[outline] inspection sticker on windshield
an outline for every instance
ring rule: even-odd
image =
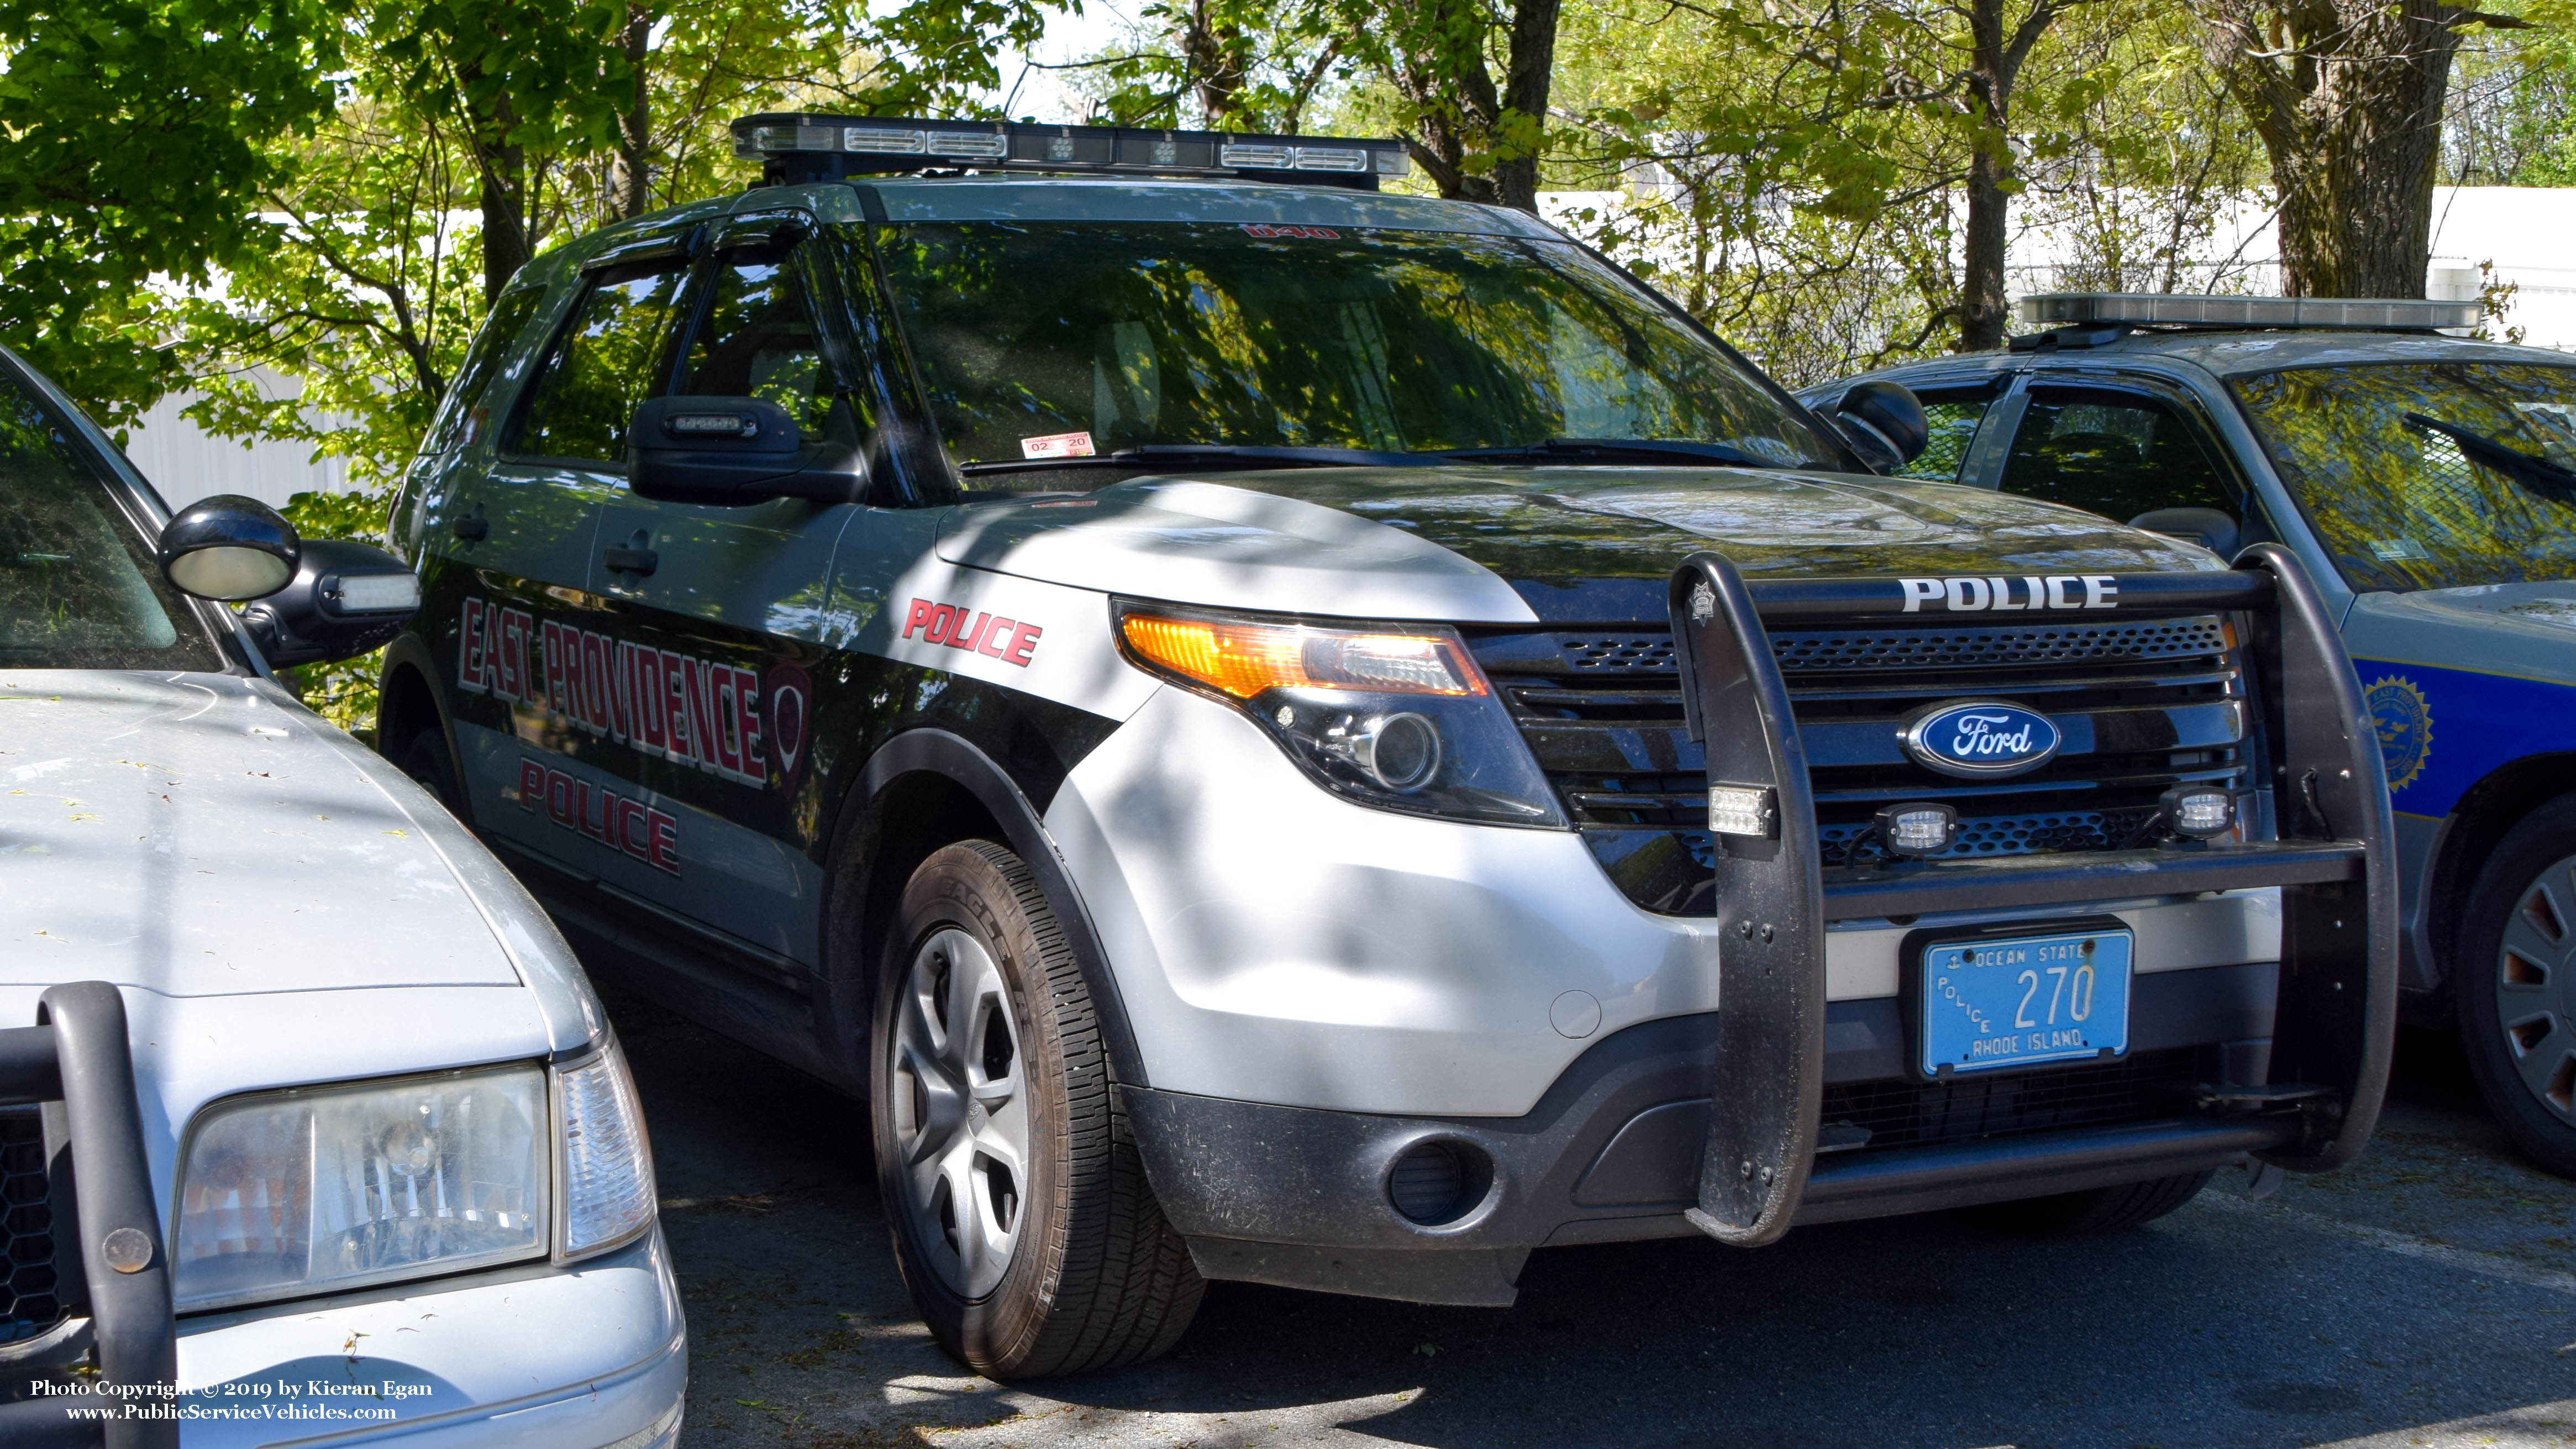
[[[2430,557],[2427,551],[2411,537],[2400,536],[2395,538],[2369,541],[2368,547],[2374,557],[2383,561],[2429,561]]]
[[[1024,458],[1032,459],[1049,458],[1091,457],[1095,452],[1092,436],[1086,431],[1026,437],[1020,439]]]

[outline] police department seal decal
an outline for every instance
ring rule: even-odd
[[[2433,730],[2425,695],[2408,679],[2388,675],[2370,683],[2364,698],[2375,727],[2391,790],[2403,789],[2417,778],[2429,757]]]

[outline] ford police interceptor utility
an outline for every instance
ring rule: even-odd
[[[2414,1020],[2456,1021],[2481,1092],[2516,1142],[2552,1171],[2576,1176],[2576,712],[2576,367],[2565,354],[2435,334],[2477,322],[2476,303],[2063,294],[2025,299],[2024,322],[2045,328],[2002,352],[1881,372],[1923,394],[1939,441],[1903,471],[2065,504],[2205,541],[2224,554],[2256,541],[2273,541],[2301,560],[2352,653],[2392,788],[2401,910],[2401,1009]]]
[[[735,132],[772,184],[607,229],[537,261],[501,296],[395,505],[392,535],[422,571],[424,612],[387,653],[381,746],[451,798],[597,958],[715,1025],[865,1095],[898,1259],[939,1341],[984,1373],[1027,1376],[1137,1361],[1175,1342],[1210,1277],[1454,1304],[1506,1304],[1534,1247],[1697,1232],[1758,1245],[1797,1223],[1977,1205],[2029,1224],[2104,1228],[2169,1212],[2227,1164],[2318,1170],[2349,1159],[2374,1125],[2392,1028],[2383,788],[2348,666],[2302,569],[2277,550],[2228,566],[2198,547],[2044,504],[1870,474],[1921,446],[1921,415],[1901,389],[1864,390],[1828,423],[1620,271],[1525,214],[1376,191],[1407,164],[1394,142],[761,116]]]
[[[627,1070],[576,959],[533,900],[453,818],[400,771],[302,707],[270,678],[270,667],[363,654],[393,635],[419,603],[408,565],[364,544],[304,540],[251,499],[215,498],[171,514],[115,447],[53,387],[0,348],[0,936],[0,1432],[1,1445],[242,1446],[402,1437],[404,1445],[668,1449],[678,1438],[686,1378],[685,1324],[657,1223],[650,1152]]]

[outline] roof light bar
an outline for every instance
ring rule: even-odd
[[[2019,301],[2019,321],[2026,326],[2045,327],[2100,325],[2377,330],[2413,330],[2474,327],[2478,321],[2477,301],[2286,298],[2168,294],[2062,293],[2027,296]]]
[[[732,125],[736,157],[763,160],[771,182],[800,182],[866,174],[966,167],[989,170],[1238,176],[1375,189],[1379,178],[1406,176],[1412,167],[1401,141],[1230,134],[1196,131],[860,117],[764,114],[742,118]]]

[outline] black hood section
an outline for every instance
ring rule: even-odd
[[[1665,588],[1673,570],[1693,551],[1724,554],[1747,578],[2193,571],[2213,567],[2213,557],[2197,548],[2064,507],[1985,490],[1902,479],[1742,469],[1569,467],[1515,468],[1290,469],[1222,475],[1224,485],[1323,505],[1415,534],[1487,567],[1510,583],[1544,621],[1569,623],[1660,622],[1666,617]]]

